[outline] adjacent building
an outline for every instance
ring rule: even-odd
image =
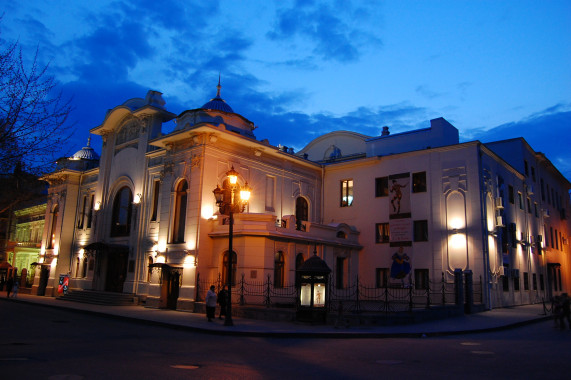
[[[553,165],[521,138],[485,144],[478,141],[459,143],[458,130],[442,118],[431,120],[428,128],[392,135],[386,126],[380,136],[368,136],[348,131],[337,131],[316,138],[299,152],[255,139],[256,124],[235,112],[221,97],[219,84],[217,96],[199,108],[187,110],[176,116],[167,110],[161,92],[149,91],[145,98],[133,98],[107,112],[102,124],[90,131],[104,139],[100,158],[89,145],[70,158],[59,161],[57,170],[44,178],[50,184],[39,266],[33,288],[37,294],[55,295],[60,274],[70,276],[70,287],[137,294],[149,306],[192,310],[199,294],[201,282],[227,278],[228,259],[235,263],[233,277],[255,282],[268,279],[276,289],[295,282],[295,270],[315,253],[330,266],[336,288],[348,287],[356,280],[377,287],[417,287],[434,280],[451,280],[455,269],[470,271],[483,286],[483,301],[489,308],[539,302],[570,288],[569,257],[569,183]],[[228,251],[229,219],[219,212],[212,190],[225,185],[227,171],[238,172],[238,185],[252,188],[251,199],[242,212],[234,214],[232,253]],[[163,124],[175,120],[176,126],[172,132],[163,134]]]

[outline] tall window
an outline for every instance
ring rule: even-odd
[[[59,211],[59,207],[60,206],[56,205],[53,210],[52,215],[52,221],[47,239],[47,248],[49,249],[53,249],[55,245],[55,235],[58,216]]]
[[[302,197],[298,197],[296,200],[296,226],[297,230],[302,230],[302,221],[308,221],[308,203],[306,199]]]
[[[344,180],[342,181],[341,182],[341,196],[340,203],[341,207],[347,207],[352,205],[353,199],[353,180]]]
[[[305,261],[302,253],[299,253],[296,255],[295,266],[296,271],[300,269],[304,263]],[[295,283],[296,287],[299,285],[298,282],[298,277],[296,273]]]
[[[412,176],[413,185],[412,190],[413,193],[425,192],[427,191],[426,178],[426,172],[420,172],[416,173],[413,173]]]
[[[265,207],[266,211],[274,211],[275,185],[275,177],[267,176],[266,179]]]
[[[173,226],[172,243],[184,243],[185,223],[186,219],[187,197],[188,184],[187,184],[186,180],[181,180],[178,184],[176,189],[175,198],[174,217]]]
[[[78,223],[78,229],[82,229],[84,228],[84,224],[86,213],[87,200],[87,196],[85,195],[84,194],[82,208]]]
[[[279,251],[275,254],[274,267],[274,287],[279,288],[280,288],[284,287],[285,279],[284,275],[285,265],[284,254],[280,251]]]
[[[343,289],[345,285],[346,258],[344,257],[337,257],[336,264],[336,288],[339,289]]]
[[[508,192],[509,202],[512,204],[514,204],[514,189],[512,185],[508,185]]]
[[[414,241],[417,242],[424,241],[428,241],[428,225],[427,220],[417,220],[419,221],[414,221],[413,226]]]
[[[222,276],[222,280],[224,284],[228,284],[228,271],[227,273],[228,267],[228,252],[229,251],[225,252],[223,257]],[[231,277],[232,285],[236,285],[236,280],[237,260],[237,256],[235,252],[232,252],[232,272]]]
[[[377,223],[376,226],[376,243],[389,243],[390,235],[389,223]]]
[[[389,276],[389,269],[387,268],[376,268],[375,283],[376,287],[379,288],[385,288],[388,286]]]
[[[160,185],[160,181],[156,180],[158,181],[154,181],[153,192],[153,199],[151,217],[151,221],[156,221],[158,212],[159,200]]]
[[[130,188],[125,186],[118,191],[113,202],[111,236],[113,237],[124,236],[129,236],[130,232],[133,196]]]
[[[91,228],[93,218],[94,200],[94,196],[92,193],[90,201],[90,207],[88,213],[87,227],[88,229]]]
[[[523,200],[522,193],[518,192],[518,198],[519,208],[522,210],[524,210],[524,205]]]
[[[375,196],[378,197],[384,197],[388,196],[389,192],[388,183],[388,177],[381,177],[375,179]]]
[[[429,270],[427,269],[415,269],[414,273],[415,279],[415,289],[428,289],[429,287]]]

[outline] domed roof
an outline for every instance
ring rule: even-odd
[[[230,113],[234,113],[233,109],[222,99],[220,95],[221,88],[220,81],[220,77],[219,80],[217,87],[217,93],[216,97],[212,99],[201,107],[203,109],[214,110],[226,112]]]
[[[332,270],[328,267],[327,263],[315,254],[305,261],[297,271],[300,272],[312,272],[318,274],[329,274]]]
[[[95,151],[90,145],[90,141],[91,137],[88,138],[87,146],[84,147],[80,150],[75,153],[71,158],[77,160],[81,159],[88,160],[99,160],[99,156],[98,155]]]

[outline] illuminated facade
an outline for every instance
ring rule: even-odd
[[[44,228],[45,214],[46,209],[45,198],[40,200],[23,202],[13,213],[14,216],[13,221],[14,225],[11,229],[10,237],[6,248],[9,264],[16,269],[21,282],[20,286],[27,287],[33,280],[35,272],[35,268],[34,263],[38,261]]]
[[[459,144],[458,131],[443,118],[432,120],[429,128],[391,135],[386,127],[378,138],[340,130],[318,137],[299,152],[255,139],[253,123],[235,112],[220,97],[220,86],[216,97],[199,108],[186,111],[177,116],[167,111],[160,92],[149,91],[145,99],[134,98],[109,111],[102,124],[90,131],[104,139],[101,159],[87,149],[60,163],[59,170],[46,177],[50,186],[41,256],[43,277],[37,274],[34,286],[38,294],[54,295],[59,274],[70,274],[70,287],[137,294],[149,306],[191,310],[196,299],[198,279],[214,280],[225,273],[227,260],[235,260],[235,275],[254,281],[270,278],[277,287],[295,282],[295,270],[316,252],[331,268],[335,287],[347,287],[355,280],[379,286],[407,286],[443,278],[450,280],[455,269],[469,270],[484,283],[484,303],[490,307],[533,303],[569,288],[569,183],[544,156],[533,151],[522,138],[485,145],[477,141]],[[251,199],[244,213],[235,214],[233,255],[228,253],[228,220],[218,212],[212,190],[223,183],[231,167],[240,174],[238,182],[252,187]],[[163,123],[176,120],[174,131],[163,135]]]

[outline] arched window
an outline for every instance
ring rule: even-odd
[[[186,180],[181,180],[178,184],[176,188],[175,198],[174,213],[173,227],[172,234],[172,243],[183,243],[184,239],[186,215],[187,199],[187,195],[188,185]]]
[[[56,205],[53,210],[52,215],[52,221],[47,239],[47,248],[49,249],[53,249],[55,245],[55,235],[58,216],[59,211],[59,207],[60,206]]]
[[[87,277],[87,269],[88,259],[89,258],[85,257],[83,258],[82,271],[81,277],[83,278]]]
[[[306,199],[302,197],[298,197],[296,200],[296,229],[298,230],[302,230],[302,222],[304,221],[308,221],[309,214],[308,209],[308,203]]]
[[[228,265],[228,252],[229,251],[225,252],[223,257],[222,274],[222,280],[224,284],[228,284],[228,271],[227,273]],[[237,260],[237,256],[235,252],[233,252],[232,255],[232,285],[236,285],[236,278]]]
[[[130,188],[125,186],[118,191],[115,197],[113,204],[112,216],[111,235],[112,237],[125,236],[129,236],[130,232],[133,196]]]
[[[81,258],[77,257],[76,262],[76,266],[75,277],[78,278],[80,277],[80,271],[79,273],[80,265],[80,259]]]
[[[283,252],[279,251],[275,254],[274,267],[274,287],[279,288],[285,287],[284,286],[285,280],[284,275],[285,263],[284,256]]]
[[[295,267],[296,271],[300,269],[304,263],[304,261],[305,261],[302,253],[298,253],[296,256]],[[299,284],[298,283],[298,276],[296,272],[296,288]]]
[[[304,263],[304,261],[305,261],[302,253],[298,253],[296,257],[296,270],[299,270]]]
[[[150,254],[148,257],[148,265],[147,278],[147,282],[151,282],[152,272],[153,257]]]

